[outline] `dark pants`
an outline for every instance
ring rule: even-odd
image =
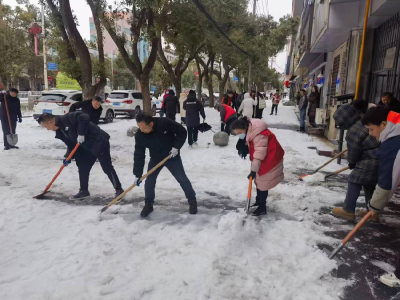
[[[268,190],[266,191],[262,191],[258,189],[257,190],[256,202],[259,204],[260,207],[266,207],[266,203],[268,195]]]
[[[1,122],[3,134],[4,147],[5,147],[9,148],[10,146],[7,140],[7,135],[11,134],[12,133],[16,133],[17,122],[15,121],[14,123],[12,120],[11,124],[12,128],[12,132],[10,132],[10,128],[9,126],[8,119],[6,118],[3,119],[5,120],[1,120]]]
[[[146,179],[145,184],[145,203],[149,204],[153,204],[155,199],[155,189],[157,178],[160,172],[164,166],[168,169],[181,186],[190,205],[196,203],[196,194],[192,186],[190,181],[186,175],[183,166],[182,161],[180,155],[167,161],[164,165],[159,168]],[[148,171],[149,171],[158,164],[158,161],[151,158],[148,167]]]
[[[348,182],[348,188],[344,205],[344,210],[350,213],[355,213],[356,203],[359,196],[362,188],[364,189],[365,198],[366,206],[367,210],[369,210],[368,206],[373,194],[375,189],[375,185],[371,186],[369,186]]]
[[[256,112],[256,118],[258,119],[262,119],[263,115],[263,110],[265,109],[257,109]]]
[[[237,118],[231,118],[233,119],[228,119],[226,123],[226,124],[221,123],[221,131],[223,131],[229,134],[228,135],[232,134],[231,133],[231,129],[230,128],[233,123],[233,122],[237,120]]]
[[[311,124],[315,124],[315,116],[309,116],[309,123]]]
[[[174,114],[166,113],[166,117],[169,119],[173,120],[174,122],[176,119],[176,114]]]
[[[187,124],[186,123],[186,117],[181,117],[181,123]]]
[[[192,146],[193,142],[197,142],[198,138],[198,134],[199,130],[198,129],[199,127],[197,126],[195,127],[187,127],[188,135],[188,142],[190,146],[191,144]]]
[[[275,110],[275,114],[277,114],[277,110],[278,106],[277,104],[272,104],[271,115],[273,114],[274,108]]]
[[[89,182],[89,178],[90,172],[97,159],[98,159],[102,168],[104,173],[108,176],[114,188],[114,189],[118,190],[122,189],[121,184],[114,168],[112,164],[110,153],[110,145],[107,141],[103,146],[97,157],[91,153],[85,150],[77,152],[75,156],[77,166],[78,166],[80,182],[80,189],[83,191],[88,191]]]

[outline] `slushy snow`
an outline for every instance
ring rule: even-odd
[[[267,204],[268,215],[261,218],[247,217],[243,210],[246,200],[250,160],[240,160],[235,149],[237,138],[232,136],[227,147],[207,146],[212,142],[213,132],[199,134],[199,147],[189,150],[186,143],[182,149],[182,157],[187,174],[197,193],[199,212],[196,216],[188,215],[188,205],[179,185],[165,168],[158,177],[155,210],[148,219],[141,219],[139,215],[143,206],[144,186],[134,188],[126,197],[134,204],[110,207],[100,222],[100,206],[81,205],[31,199],[44,189],[61,165],[66,148],[60,141],[54,139],[54,133],[39,127],[34,120],[25,118],[18,128],[20,150],[0,151],[0,299],[11,300],[67,299],[98,300],[169,299],[173,300],[206,299],[338,300],[348,282],[330,275],[337,264],[316,246],[321,243],[335,245],[340,241],[323,234],[329,229],[314,221],[320,217],[317,211],[323,206],[331,206],[344,197],[342,193],[319,186],[312,186],[298,180],[298,170],[312,170],[325,162],[327,158],[317,156],[308,146],[327,147],[323,142],[290,130],[272,129],[285,151],[285,181],[270,191]],[[125,189],[133,183],[132,169],[135,140],[126,136],[126,130],[137,123],[133,120],[117,118],[114,123],[101,125],[111,136],[111,152],[116,170]],[[73,163],[60,176],[51,189],[70,197],[79,190],[77,166]],[[91,172],[90,191],[92,195],[112,196],[114,192],[108,179],[97,163]],[[270,100],[264,115],[268,124],[298,124],[293,107],[279,106],[279,116],[269,116]],[[207,121],[217,131],[220,125],[218,112],[206,108]],[[326,171],[334,171],[335,166],[327,166]],[[257,191],[253,188],[253,203]],[[119,209],[119,215],[110,214]]]
[[[321,173],[314,173],[316,174],[309,175],[302,178],[303,181],[308,183],[312,183],[325,181],[325,175]]]

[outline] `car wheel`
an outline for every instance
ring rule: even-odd
[[[106,113],[106,115],[104,121],[106,123],[112,123],[114,118],[114,114],[112,110],[108,110]]]
[[[139,106],[138,105],[135,109],[134,114],[135,118],[141,111],[141,110]]]
[[[154,115],[155,117],[157,112],[156,105],[153,105],[152,110],[153,117]]]

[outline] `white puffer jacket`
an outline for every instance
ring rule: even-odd
[[[250,119],[253,117],[253,109],[257,104],[257,100],[253,100],[248,92],[244,95],[244,99],[242,102],[240,107],[238,111],[238,113],[241,113],[243,110],[243,116],[245,116]]]

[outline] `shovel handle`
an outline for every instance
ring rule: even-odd
[[[4,94],[4,100],[7,114],[8,120],[10,131],[11,135],[13,133],[12,130],[11,122],[9,113],[8,106],[6,98],[6,94]]]
[[[316,173],[321,169],[329,164],[337,158],[339,157],[348,151],[346,148],[345,150],[344,150],[336,155],[331,159],[321,166],[314,171],[314,173]]]
[[[342,242],[343,247],[354,235],[368,220],[372,215],[372,211],[369,211],[364,217],[355,227],[346,237]]]
[[[325,179],[338,174],[345,171],[349,169],[348,165],[347,167],[345,167],[334,172],[325,176]]]
[[[110,207],[115,204],[121,199],[129,192],[135,187],[136,187],[136,183],[133,184],[121,194],[116,198],[113,200],[106,206],[102,208],[101,213],[102,213],[108,209]],[[170,155],[168,156],[149,171],[148,173],[144,175],[140,178],[140,183],[153,173],[160,167],[168,161],[172,156]]]
[[[252,188],[252,183],[253,179],[251,176],[249,180],[248,193],[247,198],[247,202],[246,211],[248,215],[250,211],[251,198]]]
[[[47,192],[58,177],[65,167],[65,165],[63,164],[57,173],[53,178],[51,182],[49,183],[43,193],[44,195]],[[79,144],[78,142],[67,158],[66,161],[70,161],[77,150],[79,146]]]

